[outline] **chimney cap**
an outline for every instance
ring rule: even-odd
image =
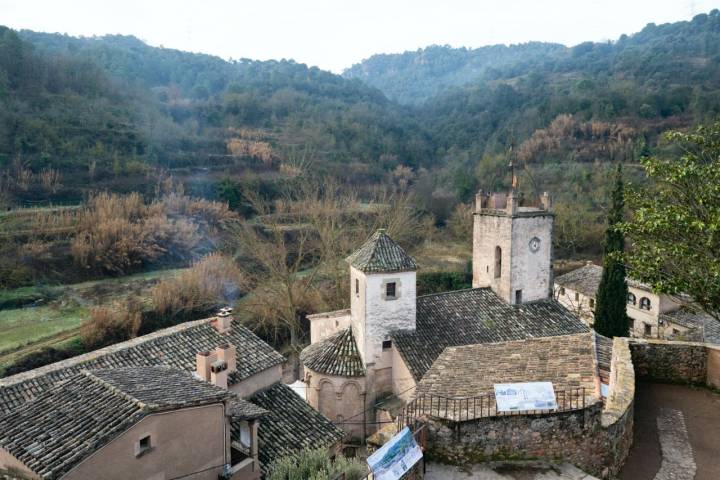
[[[218,373],[227,369],[227,362],[221,360],[217,360],[211,364],[210,370],[214,373]]]
[[[196,354],[198,355],[205,356],[209,356],[210,354],[210,352],[208,351],[201,351]]]

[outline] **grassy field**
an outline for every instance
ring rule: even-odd
[[[0,291],[0,305],[25,305],[18,308],[0,308],[0,370],[20,357],[44,347],[58,347],[77,340],[81,324],[87,317],[91,307],[124,299],[132,295],[149,302],[148,294],[151,286],[160,279],[173,276],[184,269],[168,269],[109,279],[59,286],[26,287],[14,290]]]
[[[87,308],[78,306],[65,307],[52,305],[26,308],[4,310],[0,311],[0,355],[5,352],[25,346],[69,330],[76,330],[87,316]]]

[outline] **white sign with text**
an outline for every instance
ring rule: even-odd
[[[509,412],[535,410],[548,410],[557,409],[556,397],[553,386],[551,382],[530,382],[526,383],[494,384],[497,412]]]

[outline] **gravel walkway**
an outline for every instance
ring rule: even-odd
[[[665,408],[661,408],[657,420],[658,435],[662,454],[661,468],[653,480],[693,480],[697,470],[692,449],[689,440],[683,413],[678,410]]]
[[[461,467],[430,463],[426,467],[425,480],[597,480],[596,478],[585,473],[570,464],[555,465],[543,462],[512,462],[508,463],[490,463]]]

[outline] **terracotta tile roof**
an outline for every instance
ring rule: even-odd
[[[310,345],[301,352],[300,358],[305,367],[319,373],[342,376],[362,376],[366,374],[351,327],[347,327],[330,336],[323,340]]]
[[[346,259],[349,264],[358,269],[366,273],[379,273],[388,272],[411,271],[417,270],[417,266],[414,260],[406,253],[404,249],[388,236],[382,228],[373,234],[360,248]]]
[[[578,334],[493,343],[459,346],[446,348],[423,377],[417,388],[417,394],[431,394],[454,398],[462,398],[473,397],[494,392],[494,384],[501,383],[551,381],[556,391],[582,387],[586,387],[586,397],[594,395],[597,371],[594,356],[595,340],[592,332]]]
[[[660,319],[683,326],[689,329],[688,333],[684,335],[688,340],[706,343],[720,344],[720,322],[706,313],[700,312],[688,307],[681,307],[680,309],[660,315]]]
[[[50,479],[59,478],[80,462],[152,412],[222,402],[235,395],[227,391],[196,379],[189,373],[165,367],[144,367],[80,372],[41,393],[33,400],[12,412],[0,417],[0,446],[41,476]]]
[[[233,384],[263,370],[284,362],[284,357],[246,328],[242,326],[236,321],[232,321],[232,330],[227,334],[221,334],[210,325],[210,318],[197,321],[189,322],[53,364],[6,378],[0,379],[0,413],[7,412],[30,400],[59,382],[71,378],[84,369],[91,370],[124,367],[149,366],[166,366],[189,371],[195,371],[195,356],[197,352],[211,349],[229,342],[236,346],[238,354],[237,371],[229,376],[228,383]]]
[[[314,409],[289,387],[283,384],[277,384],[254,395],[248,400],[268,411],[268,415],[261,420],[259,432],[259,456],[264,472],[273,460],[285,456],[294,455],[307,448],[322,448],[331,446],[340,441],[344,435],[343,431]],[[235,423],[233,430],[233,438],[239,438],[239,424]]]
[[[391,334],[394,344],[416,380],[420,380],[445,347],[563,335],[588,332],[590,328],[556,301],[550,299],[531,302],[520,305],[510,305],[504,302],[488,288],[478,288],[417,297],[417,318],[415,331],[396,331]]]

